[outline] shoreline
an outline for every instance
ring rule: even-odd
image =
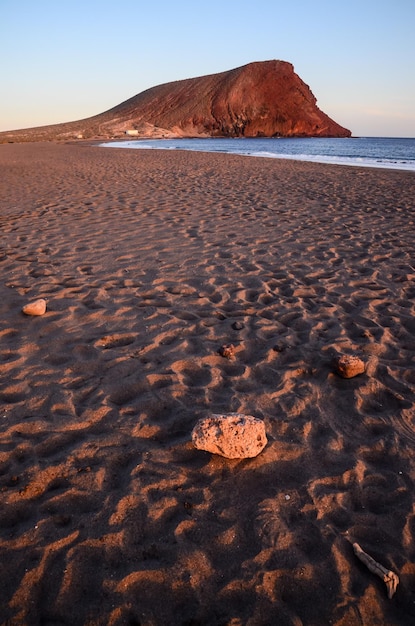
[[[415,181],[412,172],[352,167],[189,151],[94,150],[90,142],[74,144],[0,144],[0,216],[2,231],[0,298],[0,405],[2,424],[0,435],[0,622],[14,624],[50,623],[85,624],[263,624],[355,626],[362,624],[412,625],[415,617],[415,457],[415,265],[413,260]],[[238,412],[264,419],[269,443],[256,459],[230,460],[194,449],[189,436],[197,420],[210,414]],[[355,558],[353,541],[401,578],[395,596],[389,601],[384,583]],[[365,363],[365,373],[349,380],[340,378],[332,368],[338,354],[357,354]],[[33,319],[20,313],[23,305],[37,298],[46,298],[47,312]],[[224,344],[234,344],[233,360],[218,353]]]
[[[266,151],[261,144],[254,147],[254,143],[258,141],[267,143],[277,141],[277,145],[287,140],[311,142],[315,140],[325,142],[325,138],[274,138],[223,138],[201,137],[199,138],[161,138],[157,139],[151,138],[126,138],[120,141],[116,139],[99,143],[99,147],[110,148],[138,149],[183,150],[196,152],[221,153],[252,157],[288,160],[333,165],[343,165],[351,167],[358,167],[415,172],[415,162],[404,158],[370,157],[338,155],[313,154],[306,151],[302,153],[285,153],[274,150]],[[214,148],[217,141],[228,146],[228,150],[218,150]],[[338,141],[358,140],[362,138],[342,138]],[[239,144],[245,144],[245,148],[234,148]],[[367,138],[375,140],[382,140],[390,138]],[[208,147],[202,146],[206,140]],[[252,148],[248,147],[252,140]],[[139,144],[146,144],[142,148]]]

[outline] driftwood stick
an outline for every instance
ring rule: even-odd
[[[358,543],[353,543],[353,547],[355,554],[366,566],[370,571],[382,579],[385,583],[387,588],[388,598],[391,599],[396,591],[399,582],[399,578],[397,574],[389,570],[373,559],[370,555],[363,551]]]

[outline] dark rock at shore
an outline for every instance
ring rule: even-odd
[[[81,121],[0,133],[0,142],[88,138],[122,137],[127,131],[138,137],[201,137],[205,136],[224,137],[350,137],[352,133],[335,122],[317,107],[316,99],[310,89],[294,71],[292,64],[283,61],[274,60],[254,63],[220,73],[163,84],[147,90],[103,113]]]

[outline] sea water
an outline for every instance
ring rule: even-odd
[[[291,159],[341,165],[372,167],[415,171],[415,138],[390,138],[361,137],[357,138],[205,138],[183,139],[161,139],[153,140],[141,139],[100,144],[106,147],[144,149],[188,150],[237,154],[248,156]]]

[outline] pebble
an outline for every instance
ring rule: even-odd
[[[22,311],[24,314],[34,316],[39,316],[43,315],[46,311],[46,300],[42,298],[31,302],[23,306]]]
[[[361,374],[365,372],[365,364],[360,358],[355,355],[340,355],[335,362],[335,367],[336,371],[341,377],[346,378],[351,378]]]
[[[213,414],[198,421],[192,432],[192,443],[198,449],[213,453],[231,459],[256,457],[264,448],[267,443],[264,421],[253,416],[236,413],[222,415]]]
[[[237,331],[244,329],[245,326],[243,322],[237,321],[232,324],[232,328],[235,330],[239,330]]]
[[[229,360],[233,360],[235,357],[235,350],[234,346],[231,344],[229,345],[223,345],[218,351],[219,354],[223,357],[228,359]]]

